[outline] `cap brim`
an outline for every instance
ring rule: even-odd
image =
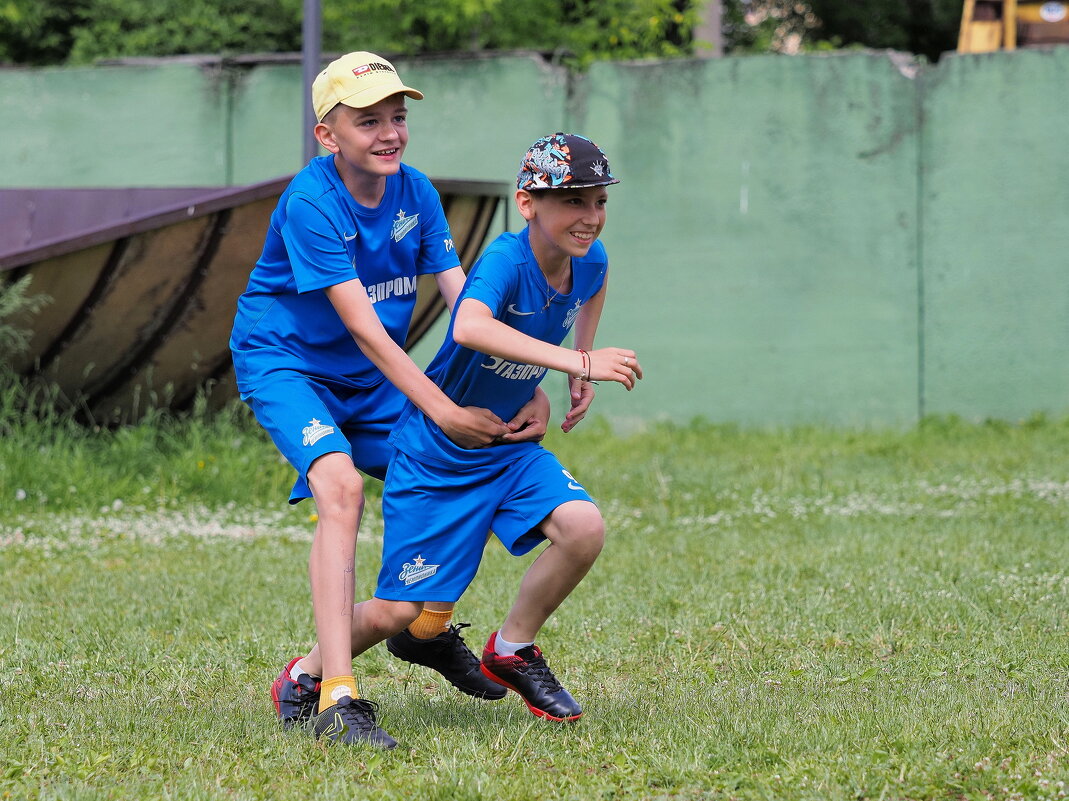
[[[516,187],[519,189],[523,189],[527,191],[551,191],[587,188],[612,185],[620,183],[620,179],[616,178],[613,178],[600,181],[578,183],[568,182],[556,185],[532,186],[530,181],[527,185]]]
[[[339,102],[350,107],[359,109],[368,107],[396,94],[403,94],[415,100],[423,100],[424,94],[410,87],[402,86],[372,87],[349,96]]]

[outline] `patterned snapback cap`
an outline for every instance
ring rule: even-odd
[[[517,180],[517,189],[532,190],[602,186],[620,183],[612,174],[606,156],[598,146],[582,135],[559,133],[540,138],[529,149],[522,160]]]

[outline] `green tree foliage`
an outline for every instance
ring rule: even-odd
[[[855,46],[879,49],[892,49],[921,54],[933,62],[944,52],[955,48],[964,0],[723,0],[724,37],[729,51],[742,52],[795,52]]]
[[[92,0],[69,0],[65,3],[52,0],[0,0],[0,63],[35,65],[57,64],[66,61],[72,47],[75,28],[83,22]]]
[[[808,4],[821,23],[815,38],[843,45],[862,45],[873,48],[890,48],[924,55],[934,62],[942,53],[955,48],[963,7],[963,0],[868,0],[861,2],[854,0],[809,0]]]
[[[689,53],[696,10],[690,0],[419,0],[322,0],[324,52],[366,49],[389,54],[524,49],[561,53],[581,65],[597,59],[677,56]],[[0,62],[37,65],[89,63],[104,58],[204,53],[223,54],[300,51],[302,0],[10,0],[0,0]]]
[[[0,62],[35,65],[91,63],[99,59],[135,56],[163,56],[196,53],[227,54],[254,52],[290,52],[301,49],[301,0],[81,0],[0,0]]]
[[[301,0],[154,0],[86,0],[89,13],[75,31],[69,61],[73,63],[88,63],[101,58],[125,56],[158,56],[195,53],[228,54],[255,52],[289,52],[301,49]]]
[[[555,54],[570,64],[584,66],[595,60],[675,57],[693,54],[693,30],[709,0],[322,0],[324,53],[366,49],[389,55],[524,49]],[[106,58],[204,53],[231,54],[300,51],[303,0],[0,0],[0,62],[32,65],[89,63]],[[721,0],[724,48],[728,52],[795,52],[853,45],[904,50],[927,55],[932,61],[955,44],[963,0]]]
[[[738,54],[779,52],[777,53],[795,53],[818,46],[812,32],[821,24],[807,3],[790,0],[722,0],[722,28],[725,52]]]

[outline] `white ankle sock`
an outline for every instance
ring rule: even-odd
[[[307,673],[307,671],[300,665],[300,661],[297,661],[292,667],[289,672],[290,677],[293,681],[297,681],[300,675]]]
[[[534,644],[533,641],[516,643],[510,642],[506,640],[498,633],[495,640],[495,650],[497,654],[502,656],[513,655],[519,650]]]

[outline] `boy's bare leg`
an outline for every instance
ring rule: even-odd
[[[533,562],[523,578],[517,598],[499,631],[501,636],[512,642],[533,642],[544,623],[574,589],[590,569],[604,545],[604,523],[596,506],[586,501],[571,501],[558,507],[542,522],[541,529],[551,543]]]
[[[534,561],[523,578],[517,598],[500,630],[491,635],[483,654],[481,670],[489,679],[520,694],[530,711],[537,716],[556,721],[574,721],[583,714],[581,706],[554,676],[534,641],[547,619],[574,589],[593,565],[604,544],[604,524],[596,506],[588,501],[570,501],[558,507],[543,521],[541,529],[551,543]]]
[[[319,457],[308,470],[308,482],[317,505],[318,519],[309,561],[309,572],[317,634],[322,652],[322,682],[313,682],[308,674],[292,675],[295,664],[288,665],[272,686],[272,695],[284,726],[307,720],[315,736],[346,744],[369,744],[388,749],[396,747],[397,742],[377,724],[374,705],[359,698],[352,669],[351,640],[353,616],[355,550],[357,533],[363,509],[363,481],[347,454],[334,452]]]
[[[372,598],[354,606],[353,613],[352,648],[353,656],[357,656],[382,641],[401,631],[416,619],[423,607],[422,603],[403,601],[389,601],[376,598]]]
[[[318,518],[309,561],[309,571],[317,637],[321,656],[321,675],[326,679],[352,676],[351,636],[353,619],[355,551],[357,533],[363,509],[363,480],[346,453],[329,453],[316,460],[308,471],[308,482],[316,502]],[[356,697],[355,681],[353,685],[351,697]]]

